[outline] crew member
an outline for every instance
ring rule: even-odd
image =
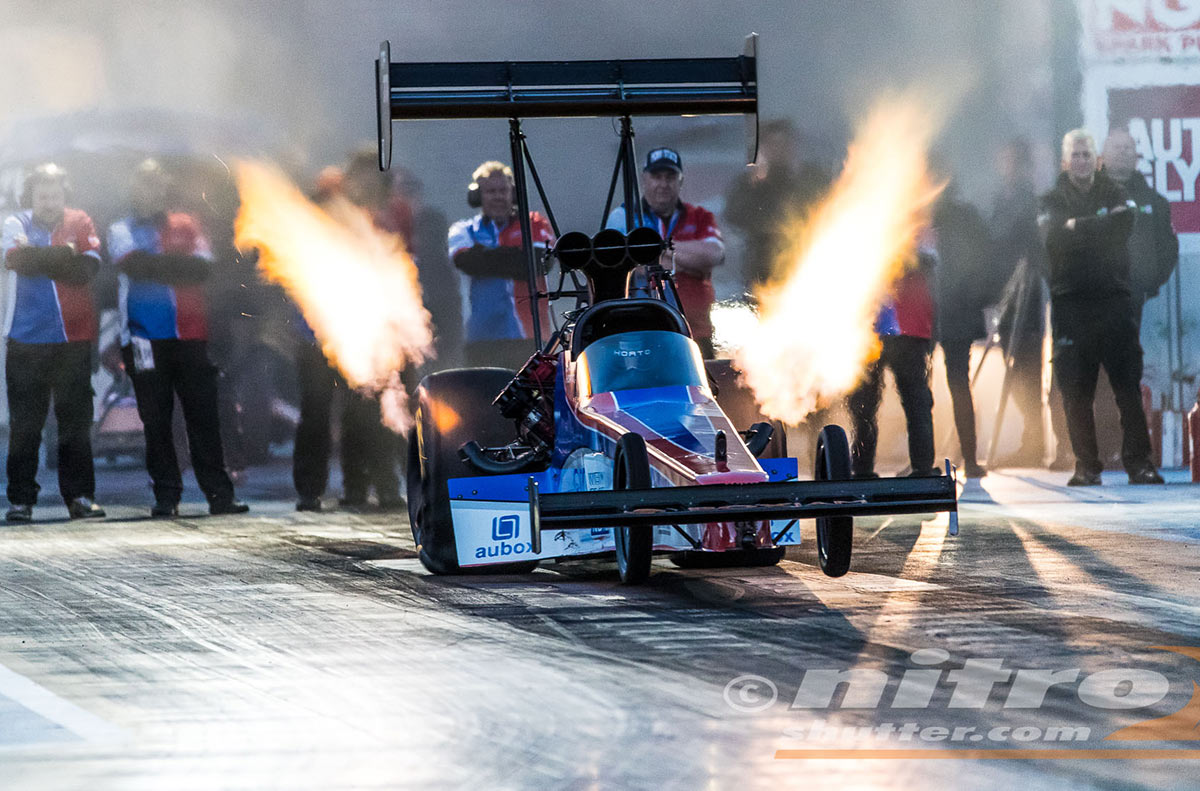
[[[435,355],[420,371],[426,373],[462,366],[463,326],[460,274],[450,263],[444,237],[448,226],[446,215],[425,201],[423,182],[407,168],[393,166],[392,190],[412,208],[412,238],[411,251],[416,264],[423,303],[430,313],[434,332]]]
[[[133,384],[145,436],[147,465],[155,498],[152,517],[177,516],[183,486],[173,438],[172,418],[176,396],[182,406],[190,453],[197,480],[208,501],[210,514],[245,513],[249,506],[235,499],[234,488],[225,466],[218,409],[218,371],[208,357],[206,303],[203,284],[210,274],[211,251],[197,221],[187,213],[167,211],[168,178],[156,160],[146,160],[135,169],[131,193],[132,213],[109,228],[109,254],[119,273],[119,305],[122,318],[122,355]]]
[[[955,424],[967,478],[979,478],[987,473],[978,462],[976,420],[969,373],[971,348],[974,341],[986,335],[982,309],[995,302],[1004,278],[995,271],[990,255],[991,241],[986,225],[976,208],[958,197],[953,181],[947,184],[934,209],[933,220],[938,255],[937,284],[937,318],[938,340],[944,352],[947,384],[950,392]]]
[[[1039,220],[1046,233],[1051,300],[1055,374],[1062,389],[1070,439],[1076,458],[1076,470],[1068,486],[1100,485],[1103,466],[1098,455],[1093,404],[1100,365],[1104,367],[1113,388],[1122,427],[1122,460],[1131,484],[1163,483],[1150,457],[1150,439],[1140,393],[1143,361],[1130,280],[1129,238],[1137,204],[1127,198],[1122,188],[1103,172],[1097,172],[1096,140],[1087,132],[1079,128],[1064,135],[1062,147],[1062,171],[1053,189],[1043,197]]]
[[[663,255],[664,266],[675,269],[675,281],[683,311],[695,340],[705,358],[712,358],[714,354],[710,313],[715,297],[711,276],[712,270],[724,261],[724,243],[715,218],[712,213],[700,206],[683,202],[680,197],[683,180],[681,156],[672,148],[657,148],[649,151],[641,179],[642,203],[633,227],[645,226],[656,229],[672,246]],[[626,207],[620,206],[610,213],[606,227],[626,232]]]
[[[938,475],[939,471],[934,465],[934,444],[932,414],[933,400],[930,384],[934,306],[929,282],[936,260],[930,252],[923,250],[892,288],[892,295],[879,312],[874,326],[882,344],[879,356],[867,366],[861,382],[848,398],[854,434],[851,450],[852,473],[855,478],[878,478],[874,468],[878,438],[877,413],[883,386],[883,368],[891,368],[906,419],[911,477]]]
[[[5,334],[7,338],[6,379],[10,417],[7,468],[8,522],[30,522],[40,488],[35,479],[42,433],[52,398],[58,427],[58,476],[60,493],[72,519],[104,517],[106,513],[93,502],[95,485],[91,440],[93,416],[91,361],[98,330],[90,284],[99,267],[99,241],[91,218],[81,210],[66,207],[70,192],[66,172],[52,163],[36,167],[24,183],[22,203],[27,209],[5,219],[0,246],[9,274]]]
[[[473,174],[468,203],[481,209],[474,217],[455,222],[449,230],[448,245],[449,255],[456,268],[468,277],[468,312],[464,353],[468,366],[496,366],[520,368],[533,352],[531,299],[528,288],[528,271],[519,220],[514,202],[514,175],[511,168],[497,160],[480,164]],[[547,221],[538,212],[530,212],[532,241],[539,259],[545,248],[553,243],[553,233]],[[549,326],[549,313],[543,308],[541,326]],[[544,289],[544,280],[539,276],[539,288]]]
[[[742,269],[746,288],[753,292],[767,283],[772,277],[779,258],[786,251],[788,223],[801,217],[829,188],[830,176],[816,165],[802,160],[800,154],[800,136],[794,124],[788,119],[779,119],[763,125],[757,159],[754,166],[744,170],[726,196],[724,216],[727,222],[741,232],[745,239],[745,252]]]
[[[997,159],[1000,188],[995,197],[990,230],[995,243],[992,271],[1010,280],[1003,292],[1012,297],[1003,301],[999,328],[1003,348],[1012,354],[1011,387],[1013,402],[1021,416],[1023,427],[1018,451],[998,461],[998,467],[1035,467],[1044,464],[1046,436],[1043,424],[1043,375],[1046,291],[1045,249],[1038,230],[1038,194],[1033,182],[1033,162],[1029,143],[1024,137],[1015,137],[1002,146]],[[1065,439],[1067,433],[1056,386],[1052,392],[1051,413],[1056,434],[1060,437],[1054,467],[1067,470],[1072,464]],[[1023,292],[1024,298],[1019,305],[1016,297]]]
[[[309,326],[302,319],[299,323],[303,339],[297,362],[301,394],[300,414],[293,457],[293,477],[298,497],[296,508],[300,511],[321,511],[321,496],[327,486],[331,445],[332,399],[336,390],[343,390],[340,453],[343,476],[343,494],[339,501],[340,506],[356,509],[366,507],[372,487],[380,510],[396,510],[404,507],[396,466],[400,440],[382,422],[379,395],[349,387],[343,377],[330,365]],[[413,227],[410,204],[392,193],[389,175],[379,172],[374,150],[360,152],[351,157],[344,173],[334,168],[325,169],[318,178],[316,200],[323,203],[341,195],[370,214],[376,227],[396,234],[407,243]]]

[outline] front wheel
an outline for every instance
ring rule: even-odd
[[[853,537],[853,518],[848,516],[816,518],[816,532],[818,559],[821,570],[829,577],[840,577],[848,572],[851,560]],[[851,461],[849,443],[845,432],[840,426],[828,425],[821,430],[817,443],[814,474],[815,480],[851,480]]]
[[[649,526],[614,527],[617,562],[621,582],[627,584],[638,584],[647,580],[650,573],[653,543],[653,527]],[[652,488],[648,454],[643,436],[633,433],[626,433],[618,440],[614,464],[614,491],[627,490],[643,490]]]

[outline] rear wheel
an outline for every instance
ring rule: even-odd
[[[643,582],[649,577],[651,565],[653,544],[653,527],[649,526],[614,527],[614,537],[619,575],[622,583],[635,584]],[[614,491],[652,489],[648,454],[643,436],[628,432],[618,440],[614,464]]]
[[[410,433],[406,474],[410,523],[422,565],[434,574],[509,574],[528,573],[537,567],[538,561],[531,561],[464,568],[459,567],[451,514],[447,480],[460,477],[477,477],[484,474],[459,459],[458,450],[466,441],[474,440],[485,446],[501,446],[513,439],[513,427],[490,402],[515,374],[512,370],[494,368],[444,370],[426,377],[417,389],[415,427]]]
[[[848,572],[851,560],[853,536],[853,518],[847,516],[816,518],[816,538],[819,565],[823,572],[830,577],[840,577]],[[845,432],[840,426],[830,425],[823,428],[818,437],[814,473],[815,480],[851,480],[851,461],[849,443]]]

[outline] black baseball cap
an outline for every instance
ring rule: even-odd
[[[651,150],[648,154],[644,171],[650,172],[667,169],[673,170],[678,173],[682,173],[682,164],[680,155],[674,150],[665,146]]]

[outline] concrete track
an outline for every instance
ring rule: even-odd
[[[145,519],[142,474],[107,475],[117,487],[105,522],[67,522],[61,506],[38,509],[38,524],[0,529],[0,787],[25,789],[634,788],[817,788],[1174,789],[1200,787],[1199,741],[1104,741],[1115,730],[1183,709],[1200,677],[1200,662],[1155,646],[1200,646],[1200,498],[1189,484],[1135,489],[1112,477],[1102,489],[1066,490],[1048,473],[995,474],[965,490],[960,537],[947,538],[944,524],[915,517],[861,520],[851,574],[829,580],[816,567],[812,533],[776,568],[682,571],[660,560],[648,586],[624,588],[605,565],[552,566],[527,577],[430,577],[417,563],[405,517],[385,514],[295,514],[284,469],[256,469],[244,489],[255,510],[246,517],[209,518],[193,503],[178,520]],[[1039,705],[1013,706],[1016,669],[1079,672],[1047,692]],[[875,703],[869,682],[843,684],[826,704],[810,671],[855,669],[887,682]],[[1009,676],[971,703],[962,669],[970,658]],[[904,672],[934,669],[926,705],[895,706]],[[1171,750],[1155,757],[1047,757],[1046,750]],[[1008,759],[968,757],[967,750],[1010,750]],[[845,749],[899,751],[846,758]]]

